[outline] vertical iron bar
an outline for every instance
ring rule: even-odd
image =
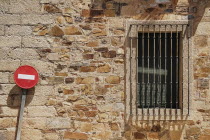
[[[133,106],[132,102],[133,98],[132,93],[132,44],[133,40],[131,35],[130,40],[130,108],[131,116],[133,116]]]
[[[184,61],[183,50],[183,44],[182,47],[181,55],[183,56],[181,56],[182,62],[182,67],[181,71],[182,69],[181,75],[182,73],[182,93],[181,94],[182,98],[182,102],[180,103],[182,103],[182,107],[181,112],[183,116],[184,110],[183,103],[184,99],[183,101],[184,97],[183,95],[184,87],[184,83],[183,79],[184,81],[183,75],[184,77],[183,73],[184,75],[184,69],[183,71],[184,67],[183,62]],[[182,36],[182,40],[181,40],[183,43],[184,35],[184,25],[182,25],[182,33],[181,31],[182,35],[180,36]]]
[[[166,112],[167,100],[167,94],[166,96],[167,92],[167,84],[166,86],[167,82],[166,83],[167,79],[167,32],[166,34],[167,30],[167,25],[165,25],[165,76],[164,83],[165,89],[164,87],[165,91],[165,94],[164,92],[165,96],[165,108],[164,113],[166,116]]]
[[[177,116],[178,102],[178,97],[179,93],[178,84],[178,76],[179,78],[178,74],[179,76],[178,72],[179,68],[179,65],[178,58],[179,60],[178,55],[179,50],[179,46],[178,42],[179,44],[178,33],[178,25],[176,25],[176,114]]]
[[[138,89],[139,85],[138,78],[138,46],[139,48],[138,43],[138,30],[139,26],[137,25],[136,33],[137,31],[136,38],[136,116],[138,116],[138,99],[137,101],[138,97],[137,99],[138,96],[141,97],[141,95],[139,95],[138,91],[139,87]]]
[[[148,41],[148,57],[147,56],[148,62],[148,78],[147,85],[149,90],[146,90],[150,92],[151,92],[150,89],[151,90],[149,86],[150,86],[149,77],[150,79],[149,72],[149,60],[150,58],[149,53],[150,49],[149,48],[150,47],[149,44],[150,46],[149,41],[150,41],[149,34],[149,29],[150,29],[148,24],[148,37],[147,35],[148,39],[147,37]],[[148,101],[148,98],[147,101],[148,106],[147,110],[147,114],[150,115],[149,110],[150,104],[150,100],[151,96]],[[150,93],[147,92],[147,96],[149,96]]]
[[[188,114],[189,116],[189,112],[190,102],[189,104],[190,100],[189,98],[190,90],[190,85],[189,87],[190,83],[190,60],[191,62],[190,58],[191,60],[190,55],[190,51],[189,50],[190,48],[189,44],[190,46],[189,42],[190,36],[190,32],[189,23],[187,26],[187,32],[188,46]]]
[[[173,64],[172,59],[172,44],[173,46],[172,41],[173,41],[172,38],[173,38],[172,35],[172,24],[171,27],[171,38],[170,36],[171,41],[170,48],[171,46],[170,50],[171,48],[170,53],[170,62],[171,66],[170,79],[170,88],[171,92],[170,95],[171,93],[170,102],[170,106],[171,104],[170,108],[171,106],[170,111],[170,116],[172,113],[172,98],[173,100],[172,95],[173,95],[172,92],[173,92],[172,85],[172,71],[173,73],[172,66],[172,62]]]
[[[160,51],[159,56],[159,65],[158,63],[159,67],[159,80],[158,78],[159,84],[159,88],[158,92],[159,98],[158,104],[159,108],[158,114],[160,115],[160,109],[162,102],[162,97],[161,82],[161,66],[162,62],[161,64],[162,60],[161,55],[162,51],[161,53],[162,49],[161,51],[161,44],[162,46],[161,41],[161,37],[162,39],[161,32],[161,25],[159,25],[159,53]]]
[[[144,115],[144,109],[143,111],[144,105],[144,94],[146,87],[145,89],[144,75],[144,63],[145,59],[144,56],[145,58],[144,53],[144,39],[145,41],[144,32],[144,27],[142,24],[142,83],[144,91],[143,89],[142,94],[142,101],[143,99],[142,106],[142,115]]]
[[[154,24],[154,28],[153,32],[154,30],[153,35],[154,33],[153,40],[154,45],[153,43],[154,46],[154,48],[153,52],[154,50],[153,55],[153,68],[154,66],[153,75],[153,79],[154,77],[153,82],[153,89],[152,87],[153,91],[152,93],[154,94],[151,96],[155,96],[151,99],[153,99],[153,105],[154,103],[153,108],[153,114],[155,117],[155,107],[156,103],[155,105],[156,99],[156,84],[155,86],[156,82],[155,73],[156,72],[155,69],[155,52],[156,54],[155,50],[156,52],[155,39],[155,26]]]

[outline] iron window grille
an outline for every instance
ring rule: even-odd
[[[191,62],[190,55],[191,57],[190,40],[190,27],[188,21],[152,21],[148,22],[142,21],[136,21],[129,24],[128,32],[126,55],[126,91],[127,95],[126,102],[126,113],[130,116],[142,116],[139,118],[146,117],[154,117],[169,116],[169,119],[182,118],[189,115],[190,107],[190,90],[191,84],[190,80],[191,74]]]

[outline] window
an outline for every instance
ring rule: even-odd
[[[180,43],[180,32],[175,33],[171,32],[172,33],[155,33],[157,32],[152,33],[146,32],[148,33],[138,33],[138,42],[139,40],[138,47],[138,86],[139,106],[137,107],[144,108],[152,108],[156,107],[169,108],[179,108],[179,65],[180,57],[179,52],[180,46],[179,41]]]
[[[143,21],[135,21],[129,23],[128,36],[126,43],[126,96],[126,114],[130,114],[127,116],[152,116],[154,120],[154,116],[160,117],[161,116],[171,116],[180,117],[189,115],[190,105],[190,90],[191,81],[190,83],[191,71],[192,67],[190,57],[191,53],[190,44],[190,30],[189,26],[188,21],[158,21],[151,21],[147,22]]]

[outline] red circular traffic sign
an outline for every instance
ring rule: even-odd
[[[33,87],[37,84],[39,77],[37,70],[31,66],[25,65],[23,66],[21,66],[15,71],[14,76],[15,83],[20,87],[26,89],[32,88]]]

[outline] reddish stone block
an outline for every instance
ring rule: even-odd
[[[96,111],[86,111],[85,114],[86,117],[95,117],[96,116],[98,112]]]
[[[84,17],[90,17],[90,10],[86,9],[83,9],[81,13],[81,16]]]
[[[84,133],[74,132],[65,132],[64,135],[64,139],[79,139],[84,140],[88,139],[88,135]]]

